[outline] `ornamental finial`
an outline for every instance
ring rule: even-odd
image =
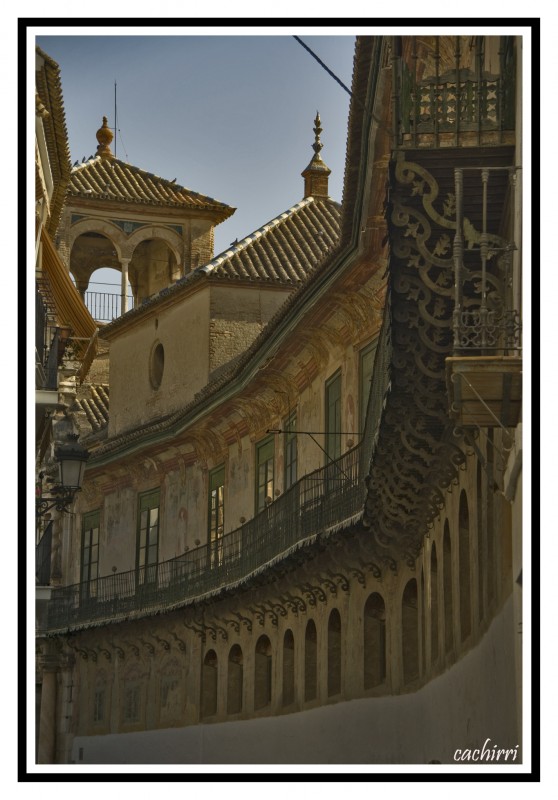
[[[331,171],[323,161],[321,157],[320,152],[323,147],[320,139],[320,135],[322,131],[320,115],[317,111],[314,123],[315,140],[312,146],[314,151],[314,155],[305,170],[301,173],[305,180],[304,193],[304,198],[313,197],[328,198],[328,177]]]
[[[101,128],[96,132],[96,137],[99,144],[97,148],[97,155],[99,155],[103,158],[115,158],[110,148],[110,144],[115,136],[109,127],[107,117],[103,115],[103,123]]]
[[[318,155],[323,147],[323,145],[320,140],[320,135],[322,131],[321,122],[318,110],[314,122],[315,143],[314,141],[313,147],[315,154]]]

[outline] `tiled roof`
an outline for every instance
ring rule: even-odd
[[[78,422],[82,435],[98,432],[106,426],[108,422],[109,404],[109,388],[108,384],[101,384],[95,385],[89,384],[81,387],[78,392],[74,407],[72,411],[77,412]]]
[[[338,241],[340,222],[340,206],[332,200],[316,200],[310,197],[298,203],[203,266],[197,270],[213,277],[235,280],[254,280],[284,284],[297,284],[305,280],[322,258]]]
[[[338,243],[341,218],[341,206],[333,201],[309,197],[296,204],[204,265],[197,268],[171,286],[164,288],[135,308],[104,327],[103,335],[109,337],[128,322],[141,316],[143,311],[179,293],[194,282],[205,278],[234,281],[261,282],[278,286],[298,287],[302,284]]]
[[[101,199],[126,203],[152,205],[197,210],[210,211],[217,215],[219,223],[233,215],[235,209],[210,197],[197,193],[178,184],[126,163],[115,158],[103,158],[96,156],[83,163],[73,167],[68,192],[70,196],[97,200]]]
[[[70,176],[71,164],[59,66],[54,60],[37,46],[36,53],[42,60],[42,65],[35,72],[36,98],[36,112],[42,117],[49,158],[50,165],[54,182],[54,187],[49,219],[46,227],[50,235],[54,235],[57,229],[66,193],[67,184]]]

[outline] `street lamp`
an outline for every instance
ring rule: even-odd
[[[59,483],[54,485],[50,490],[50,496],[43,497],[42,494],[36,498],[36,515],[38,519],[53,508],[60,512],[68,512],[76,493],[80,491],[86,464],[90,454],[87,449],[78,443],[78,434],[68,434],[68,443],[59,445],[55,450],[55,458],[59,463]]]

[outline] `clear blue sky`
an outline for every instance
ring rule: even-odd
[[[349,95],[291,35],[230,35],[184,35],[148,35],[138,26],[136,35],[89,36],[85,27],[79,35],[38,35],[37,44],[60,65],[72,163],[96,153],[96,133],[105,114],[114,127],[114,86],[117,82],[118,135],[113,143],[118,158],[238,208],[234,215],[215,229],[215,254],[227,248],[234,239],[246,236],[303,198],[303,180],[300,174],[313,156],[313,121],[317,110],[322,118],[322,157],[331,170],[330,195],[341,203],[345,159]],[[348,88],[351,84],[355,37],[351,35],[305,35],[294,30]]]

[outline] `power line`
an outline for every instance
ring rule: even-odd
[[[300,45],[310,53],[313,57],[340,86],[352,97],[354,97],[350,89],[337,77],[317,55],[297,36],[293,34],[293,38],[298,41]]]

